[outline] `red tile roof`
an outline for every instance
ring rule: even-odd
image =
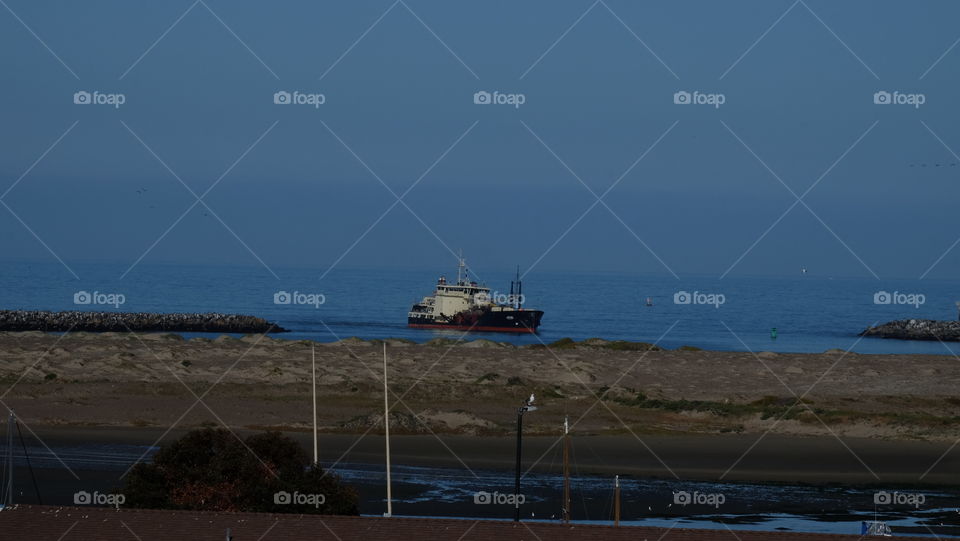
[[[195,540],[225,541],[228,528],[234,541],[280,540],[385,541],[404,540],[429,541],[676,541],[858,541],[859,536],[794,533],[641,527],[619,527],[577,524],[567,525],[550,523],[455,519],[355,517],[253,513],[231,513],[122,509],[95,507],[66,507],[19,505],[0,511],[0,540],[104,540],[164,541]]]

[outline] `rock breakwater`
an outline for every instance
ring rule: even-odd
[[[13,310],[0,310],[0,331],[34,331],[57,332],[77,331],[96,332],[199,332],[226,333],[270,333],[287,332],[287,330],[262,318],[247,315],[212,313],[173,313],[169,314],[149,313],[93,312],[69,311],[59,312]]]
[[[884,338],[910,340],[925,340],[960,341],[960,321],[947,321],[920,319],[910,319],[908,320],[898,320],[871,327],[861,332],[860,336],[871,336]]]

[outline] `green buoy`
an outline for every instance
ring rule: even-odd
[[[770,331],[770,335],[771,339],[776,339],[778,334],[777,332],[777,328],[776,327],[772,327]]]

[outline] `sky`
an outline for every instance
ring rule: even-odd
[[[0,259],[65,262],[106,262],[135,275],[139,263],[223,264],[260,266],[450,268],[457,250],[488,267],[589,271],[613,270],[659,275],[794,275],[804,268],[819,276],[950,279],[960,270],[956,208],[960,196],[959,47],[960,4],[949,1],[599,1],[455,2],[435,0],[324,2],[171,1],[38,2],[5,0],[0,22]],[[284,103],[282,91],[309,103]]]

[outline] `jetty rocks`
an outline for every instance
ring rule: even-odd
[[[0,331],[34,331],[57,332],[77,331],[94,332],[201,332],[224,333],[269,333],[288,332],[287,330],[262,318],[246,315],[211,313],[176,313],[168,314],[146,313],[98,312],[65,311],[59,312],[11,310],[0,310]]]
[[[944,321],[921,319],[908,319],[889,322],[881,325],[870,327],[859,334],[863,336],[869,336],[885,338],[909,340],[925,340],[960,341],[960,321]]]

